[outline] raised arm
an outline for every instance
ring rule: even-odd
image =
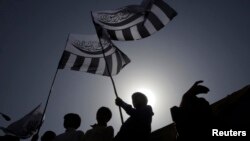
[[[196,81],[190,89],[183,95],[182,100],[180,106],[181,107],[185,106],[186,104],[190,99],[197,98],[196,96],[199,94],[205,94],[209,92],[209,89],[205,86],[199,84],[203,82],[201,79],[200,81]]]
[[[133,115],[135,113],[135,109],[133,108],[131,108],[133,107],[122,100],[122,99],[118,97],[119,98],[116,98],[115,102],[117,106],[119,106],[123,108],[126,112],[128,115]]]

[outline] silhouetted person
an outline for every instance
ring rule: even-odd
[[[47,131],[42,135],[41,140],[42,141],[53,141],[55,139],[56,135],[53,131]],[[32,141],[37,141],[39,137],[38,134],[37,134],[33,135],[33,136],[31,140]]]
[[[55,139],[56,135],[53,131],[47,131],[42,135],[41,140],[42,141],[53,141]]]
[[[112,140],[114,136],[114,130],[112,126],[107,126],[107,124],[111,118],[112,117],[112,113],[109,108],[105,107],[102,107],[98,109],[96,116],[97,124],[92,125],[92,129],[88,130],[84,136],[84,141],[112,141]]]
[[[56,136],[54,141],[82,141],[84,136],[84,132],[83,132],[79,130],[77,130],[80,126],[81,122],[81,119],[79,115],[77,114],[71,113],[64,115],[64,128],[66,129],[65,133],[59,134],[61,135]]]
[[[185,140],[208,140],[210,136],[211,137],[212,133],[211,126],[213,118],[211,108],[208,102],[208,101],[203,98],[197,97],[197,95],[206,93],[210,90],[206,87],[201,85],[198,85],[204,81],[197,81],[183,96],[179,108],[175,107],[171,109],[172,116],[175,123],[178,134],[178,140],[182,141]]]
[[[33,135],[31,139],[31,141],[38,141],[39,136],[37,132],[36,134]]]
[[[118,133],[115,137],[115,141],[144,141],[148,140],[151,132],[151,127],[152,117],[154,114],[152,110],[151,106],[147,105],[148,99],[147,101],[147,97],[144,94],[137,92],[132,95],[132,100],[134,108],[130,105],[124,102],[123,101],[122,99],[118,98],[116,100],[116,105],[121,106],[126,112],[130,117],[129,117],[121,127],[119,132]]]
[[[20,138],[16,137],[17,136],[7,135],[3,135],[5,136],[0,136],[0,141],[20,141]]]

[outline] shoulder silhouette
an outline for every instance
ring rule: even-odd
[[[92,125],[92,129],[88,130],[85,135],[84,137],[84,141],[112,141],[114,136],[114,130],[112,126],[107,126],[107,124],[110,120],[112,116],[112,113],[109,108],[105,107],[102,107],[98,109],[96,116],[97,124]]]
[[[69,113],[64,116],[64,124],[63,124],[65,129],[66,129],[65,133],[63,133],[55,137],[54,141],[82,141],[84,136],[84,132],[79,130],[76,130],[80,127],[81,123],[81,119],[79,115],[74,113]]]
[[[151,132],[151,127],[152,117],[154,114],[152,109],[151,106],[147,105],[148,99],[147,101],[147,97],[143,94],[139,92],[137,92],[132,95],[132,101],[134,108],[130,105],[124,102],[122,99],[118,98],[116,100],[116,105],[121,106],[126,112],[126,113],[130,116],[121,127],[119,132],[118,133],[115,137],[115,141],[135,141],[139,140],[146,141],[148,140]]]

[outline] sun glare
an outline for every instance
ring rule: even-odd
[[[153,108],[155,106],[155,102],[156,102],[154,94],[150,89],[145,88],[141,88],[136,91],[139,92],[140,92],[146,95],[148,99],[148,105],[151,105]]]

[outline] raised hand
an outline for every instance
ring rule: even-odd
[[[205,86],[199,84],[204,82],[201,80],[200,81],[196,81],[194,84],[187,92],[188,95],[195,95],[207,93],[209,92],[209,88],[208,88]]]
[[[124,104],[123,100],[121,98],[117,97],[115,101],[116,105],[119,106],[123,106]]]

